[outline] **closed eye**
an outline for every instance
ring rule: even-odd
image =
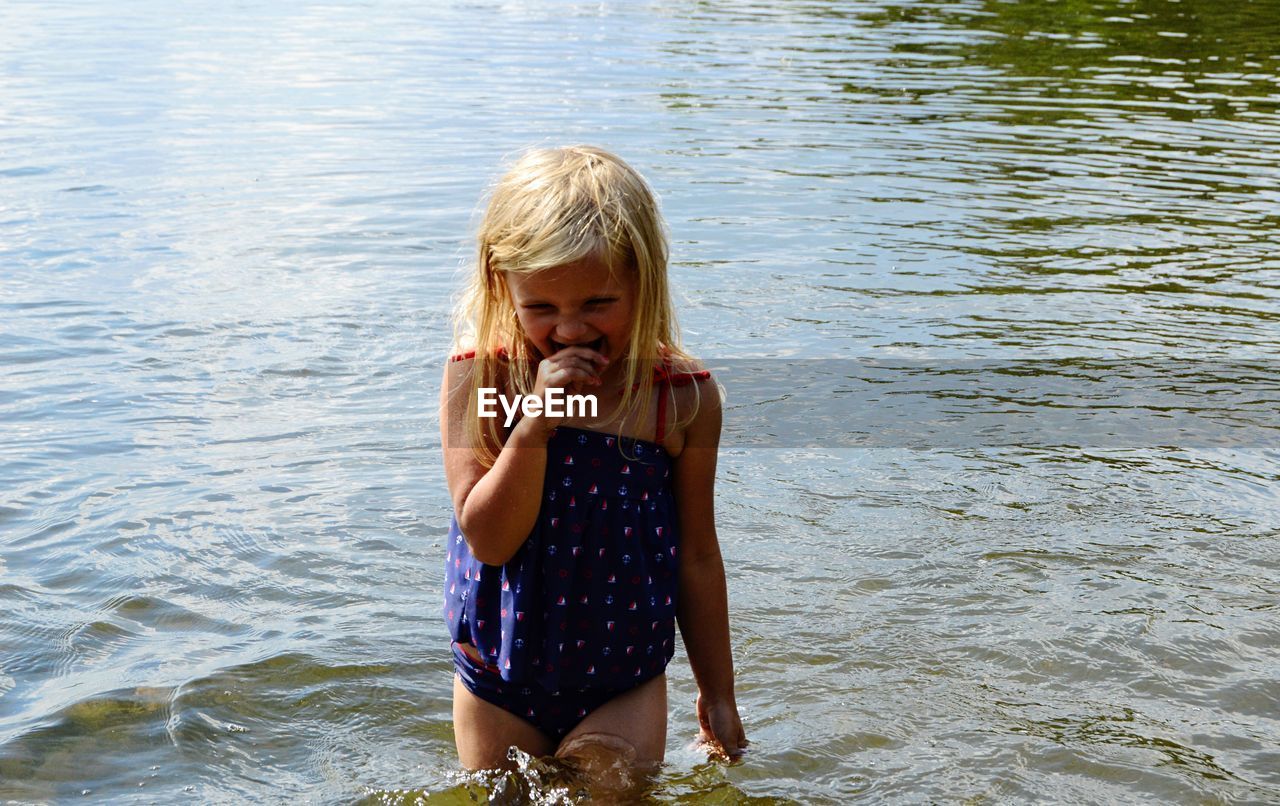
[[[585,304],[585,307],[595,309],[602,308],[618,301],[617,297],[590,298]],[[549,303],[527,303],[520,306],[524,310],[540,312],[545,312],[554,310],[555,306]]]

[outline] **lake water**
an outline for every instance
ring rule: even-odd
[[[470,254],[478,201],[502,161],[528,145],[593,142],[616,150],[644,172],[660,194],[673,236],[673,272],[687,345],[716,369],[728,393],[717,512],[730,586],[740,705],[753,748],[745,763],[725,768],[692,749],[694,684],[681,652],[672,667],[668,761],[651,794],[659,802],[1280,802],[1280,260],[1280,2],[1207,0],[748,2],[128,3],[6,1],[0,8],[0,800],[472,802],[486,785],[458,774],[449,709],[451,662],[439,610],[442,546],[449,516],[434,410],[453,290]],[[521,779],[528,797],[555,794]]]

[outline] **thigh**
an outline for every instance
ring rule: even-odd
[[[554,743],[532,724],[500,707],[471,694],[455,673],[453,693],[453,714],[455,738],[461,764],[468,769],[507,769],[513,766],[507,757],[508,748],[513,745],[536,757],[548,755],[555,749]]]
[[[667,694],[665,674],[661,674],[630,690],[618,695],[590,713],[564,737],[556,752],[557,757],[568,759],[576,758],[587,761],[625,760],[628,765],[643,771],[654,769],[663,762],[666,740],[667,716]]]

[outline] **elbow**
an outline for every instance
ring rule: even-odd
[[[682,570],[687,568],[695,570],[700,573],[719,569],[723,574],[723,557],[717,542],[686,548],[681,549],[680,566]]]
[[[477,545],[468,540],[468,544],[471,550],[472,556],[481,563],[491,566],[501,566],[511,559],[512,554],[499,552],[489,548],[485,548]]]
[[[473,539],[472,535],[482,533],[486,530],[478,528],[467,519],[464,512],[458,519],[459,530],[461,531],[473,558],[486,565],[497,566],[503,565],[514,556],[515,550],[504,551],[501,546],[501,541],[490,540],[478,541]]]

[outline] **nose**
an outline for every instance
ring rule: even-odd
[[[562,318],[555,328],[555,340],[564,344],[571,344],[582,340],[587,334],[587,327],[580,318],[573,316]]]

